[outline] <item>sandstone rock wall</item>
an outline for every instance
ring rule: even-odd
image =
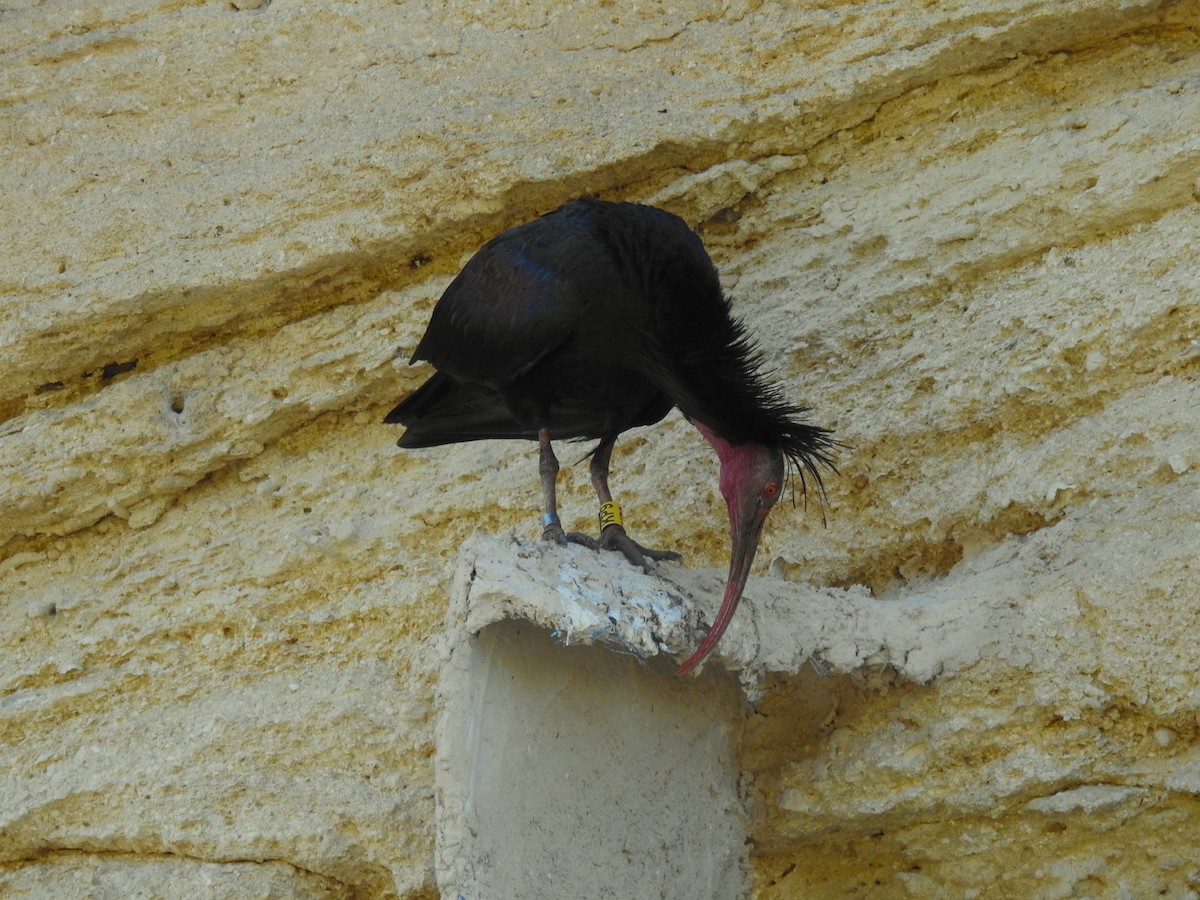
[[[471,532],[536,534],[540,499],[528,446],[483,443],[424,453],[398,452],[381,416],[425,374],[404,364],[441,289],[487,236],[585,192],[659,203],[699,227],[733,299],[794,396],[847,444],[822,517],[812,500],[774,512],[757,570],[788,581],[871,590],[879,603],[953,596],[1008,610],[985,652],[920,684],[876,660],[854,675],[772,674],[746,720],[741,768],[751,810],[753,896],[1194,896],[1200,889],[1200,683],[1197,679],[1200,306],[1200,2],[719,3],[571,6],[551,3],[47,2],[0,7],[0,367],[0,886],[33,896],[435,896],[432,763],[438,647],[455,554]],[[704,566],[724,566],[727,545],[714,459],[676,415],[625,440],[614,459],[614,483],[638,532]],[[569,471],[561,492],[568,526],[588,526],[594,512],[585,472]]]

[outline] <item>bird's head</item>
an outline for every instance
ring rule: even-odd
[[[677,670],[678,675],[686,674],[700,664],[716,646],[727,627],[740,601],[757,549],[761,533],[768,514],[783,491],[786,473],[786,459],[783,451],[752,443],[732,445],[701,423],[693,421],[696,427],[717,452],[721,464],[720,487],[728,508],[731,536],[731,557],[726,589],[721,606],[709,632],[696,650]]]

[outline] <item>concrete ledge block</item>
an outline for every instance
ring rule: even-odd
[[[739,789],[743,712],[767,671],[798,673],[809,665],[821,674],[889,664],[913,680],[927,680],[989,640],[995,622],[987,607],[962,603],[879,602],[862,591],[820,590],[775,579],[754,579],[725,639],[699,677],[675,677],[674,666],[692,650],[723,594],[724,572],[662,565],[649,576],[612,554],[517,539],[475,536],[460,553],[444,640],[440,685],[442,713],[437,730],[437,876],[443,896],[456,897],[742,897],[746,891],[747,814]]]

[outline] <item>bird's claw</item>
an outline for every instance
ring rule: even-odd
[[[653,549],[642,546],[629,537],[621,525],[612,524],[607,526],[602,530],[599,540],[595,542],[599,548],[621,552],[630,563],[643,569],[647,574],[652,568],[650,561],[682,561],[682,555],[673,551]]]
[[[648,574],[651,570],[653,561],[682,561],[682,556],[675,551],[661,550],[644,547],[629,537],[621,525],[610,525],[604,528],[598,539],[581,532],[565,532],[560,524],[553,523],[545,526],[542,537],[545,541],[562,546],[572,543],[579,544],[593,550],[610,550],[622,553],[630,563],[641,568]]]
[[[592,550],[600,550],[601,546],[598,540],[585,533],[579,532],[571,532],[565,534],[565,538],[568,542],[578,544],[586,547]]]
[[[579,532],[565,532],[561,525],[556,522],[545,525],[542,536],[542,540],[564,547],[570,543],[579,544],[593,550],[602,549],[599,541],[589,535]]]
[[[568,537],[565,533],[561,525],[557,522],[552,522],[544,527],[542,539],[548,542],[553,543],[559,546],[566,546],[568,542]]]

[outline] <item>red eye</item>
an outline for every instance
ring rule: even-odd
[[[779,486],[777,482],[771,481],[764,486],[762,494],[764,499],[772,499],[779,493]]]

